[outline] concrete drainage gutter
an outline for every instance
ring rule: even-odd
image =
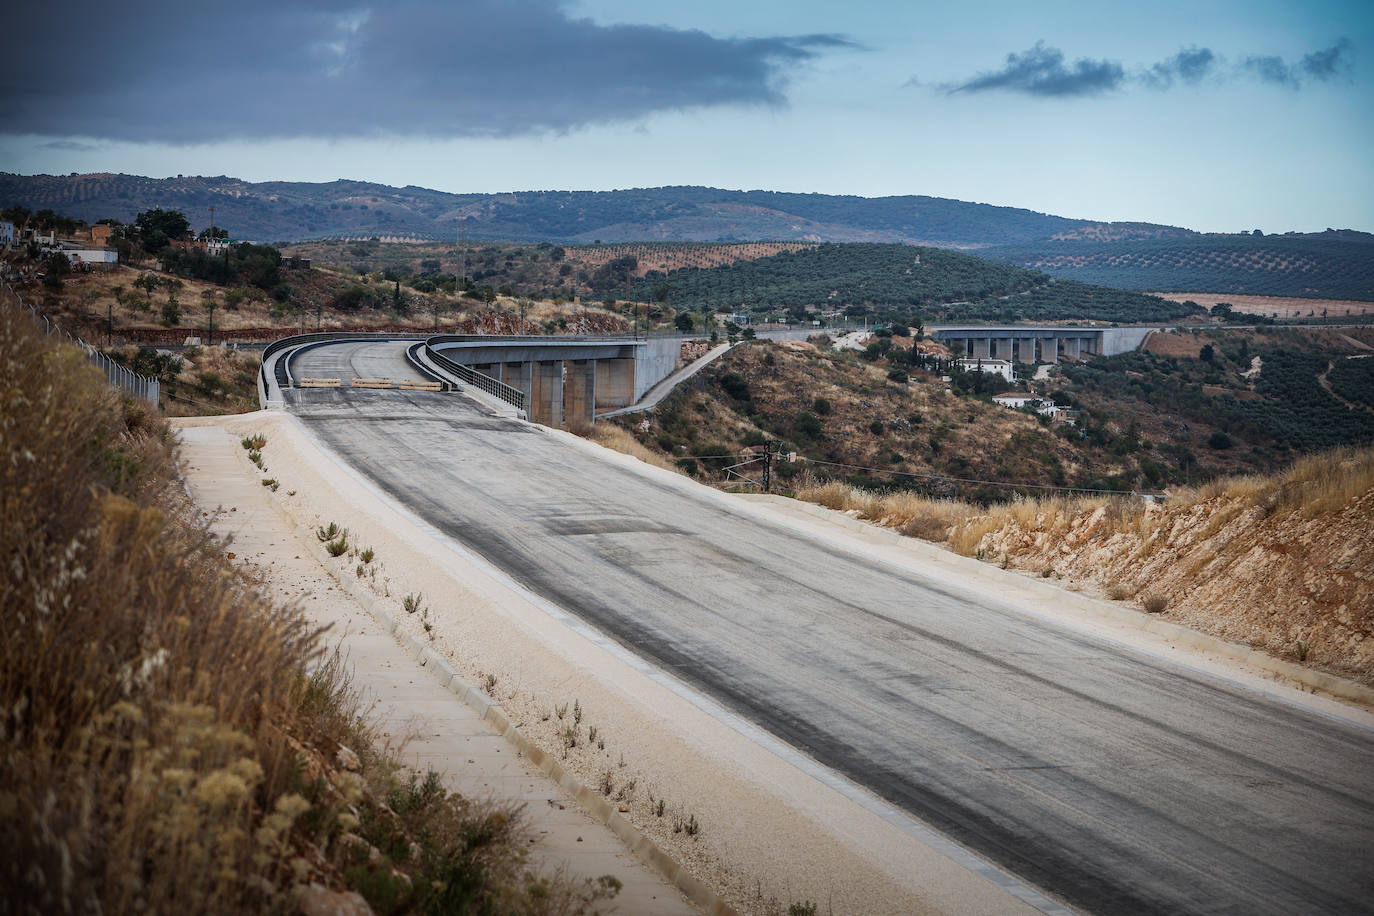
[[[591,786],[585,784],[573,773],[563,767],[554,757],[535,745],[511,722],[501,705],[476,686],[466,682],[453,666],[415,635],[400,632],[398,619],[370,594],[332,568],[331,574],[341,588],[362,606],[442,685],[478,713],[511,745],[577,801],[585,812],[612,830],[625,844],[633,856],[661,876],[708,916],[739,916],[738,912],[706,884],[689,873],[685,867],[608,802]]]

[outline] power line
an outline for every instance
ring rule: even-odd
[[[1119,495],[1131,495],[1135,491],[1127,490],[1118,490],[1015,483],[1000,481],[952,477],[939,475],[897,471],[883,468],[868,467],[813,459],[805,459],[807,463],[823,465],[921,479],[996,486],[1011,488],[1020,488],[1067,492]]]

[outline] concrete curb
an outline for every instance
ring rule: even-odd
[[[347,574],[325,563],[325,567],[339,586],[377,620],[430,675],[472,709],[514,748],[572,797],[585,812],[616,834],[635,858],[663,878],[709,916],[739,916],[738,912],[706,884],[690,874],[686,868],[601,796],[558,762],[555,757],[537,746],[512,723],[500,704],[475,685],[467,683],[450,663],[419,638],[401,630],[398,618],[373,595],[350,580]]]
[[[1374,710],[1374,690],[1350,679],[1283,660],[1257,649],[1224,640],[1180,624],[1154,618],[1144,612],[1032,579],[1017,583],[1030,590],[1050,589],[1057,599],[1088,615],[1163,637],[1193,650],[1209,652],[1289,680],[1306,689]],[[942,552],[944,560],[955,566],[969,564],[984,570],[988,564],[975,558],[962,556],[941,545],[906,537],[894,531],[822,506],[778,496],[751,495],[751,499],[760,501],[787,500],[786,504],[804,513],[869,537],[901,546],[917,543]]]

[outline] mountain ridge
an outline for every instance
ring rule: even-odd
[[[286,241],[372,235],[437,240],[456,238],[461,227],[473,238],[536,242],[805,240],[810,241],[885,241],[968,249],[1023,242],[1102,223],[1017,208],[919,195],[875,197],[683,186],[596,191],[526,191],[484,194],[451,193],[409,185],[401,188],[347,179],[324,182],[249,182],[227,176],[181,176],[161,179],[113,173],[27,176],[0,172],[0,202],[50,209],[90,221],[106,217],[129,221],[141,210],[160,207],[184,211],[195,226],[209,225],[209,207],[216,207],[216,224],[230,228],[236,237]]]

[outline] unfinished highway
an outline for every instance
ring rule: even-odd
[[[321,442],[409,509],[537,593],[741,716],[961,844],[1082,911],[1098,913],[1374,913],[1374,732],[1096,638],[778,526],[688,482],[631,470],[536,426],[497,416],[459,394],[341,389],[287,392],[288,407]],[[352,369],[374,371],[360,350],[346,354]]]

